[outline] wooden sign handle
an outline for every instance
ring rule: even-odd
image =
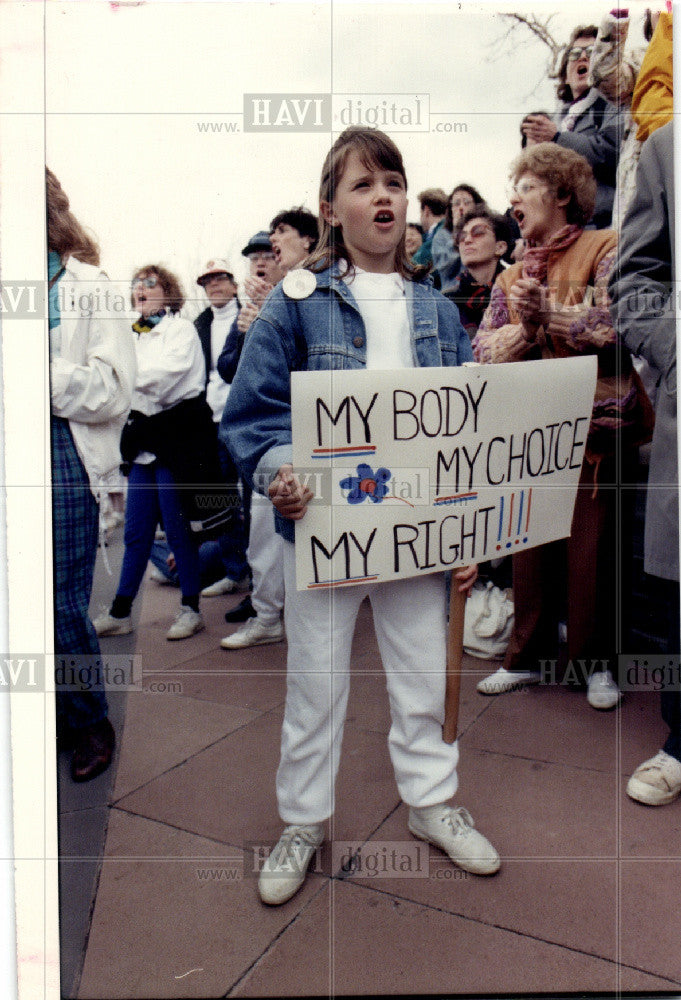
[[[460,693],[461,669],[463,654],[463,638],[466,601],[466,593],[458,591],[458,581],[452,575],[450,596],[445,703],[445,714],[443,728],[443,739],[445,743],[452,744],[456,741],[457,735]]]

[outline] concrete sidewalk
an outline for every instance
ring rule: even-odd
[[[601,714],[588,707],[584,694],[559,687],[538,687],[490,699],[478,695],[474,683],[491,669],[488,662],[466,658],[462,687],[460,788],[455,804],[465,806],[502,855],[502,872],[488,880],[457,871],[440,852],[411,838],[387,753],[388,705],[368,604],[363,604],[355,638],[352,685],[337,792],[337,810],[312,873],[299,894],[281,908],[265,908],[258,900],[254,870],[259,845],[272,846],[280,832],[274,789],[285,688],[285,643],[235,652],[221,651],[218,640],[228,631],[222,615],[238,598],[203,600],[207,630],[187,641],[168,643],[163,636],[178,607],[178,591],[146,582],[136,652],[142,656],[145,692],[128,694],[101,871],[78,994],[80,998],[234,997],[417,994],[465,994],[681,991],[681,802],[656,810],[631,802],[623,792],[628,774],[662,745],[665,735],[656,694],[628,694],[619,710]],[[342,870],[348,841],[361,848],[365,870]]]

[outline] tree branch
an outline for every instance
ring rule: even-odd
[[[553,35],[551,23],[555,15],[552,14],[542,18],[533,13],[527,15],[500,12],[496,15],[509,25],[490,45],[496,52],[493,58],[497,58],[512,49],[512,43],[516,41],[518,30],[524,29],[532,35],[548,48],[550,53],[548,63],[547,73],[550,79],[555,79],[563,47]]]

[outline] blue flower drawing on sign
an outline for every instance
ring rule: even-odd
[[[339,484],[342,489],[350,490],[346,498],[349,504],[359,504],[368,498],[374,503],[380,503],[389,492],[387,484],[391,478],[391,471],[385,467],[380,468],[374,473],[371,467],[363,462],[357,466],[356,476],[347,477],[341,480]]]

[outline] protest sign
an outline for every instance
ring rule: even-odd
[[[505,555],[568,536],[589,426],[596,381],[596,357],[588,357],[495,365],[377,371],[372,370],[292,373],[293,467],[316,495],[303,519],[296,524],[297,586],[305,589],[380,582],[448,569]]]

